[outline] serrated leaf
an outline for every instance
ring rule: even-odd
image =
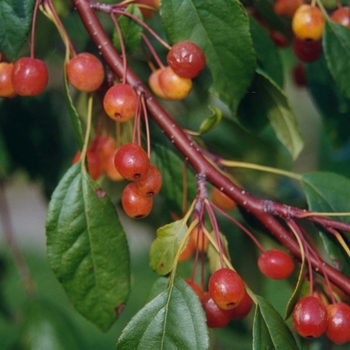
[[[292,111],[287,97],[285,93],[272,81],[263,72],[259,71],[257,77],[260,88],[264,96],[261,100],[267,112],[267,116],[278,138],[288,150],[294,159],[296,159],[303,148],[304,142],[298,125],[295,117]]]
[[[68,110],[72,124],[73,128],[75,134],[79,149],[81,150],[83,146],[84,142],[83,134],[82,129],[81,123],[78,112],[77,111],[73,103],[70,93],[68,81],[66,73],[66,65],[64,65],[64,87],[66,100],[67,102]]]
[[[214,106],[208,106],[208,107],[212,112],[212,114],[202,122],[199,128],[199,132],[201,135],[210,131],[214,129],[220,122],[222,118],[222,113],[220,109]]]
[[[33,11],[35,0],[8,0],[4,1],[0,1],[0,50],[8,59],[12,61],[15,59],[23,44],[25,39],[29,32],[32,23]]]
[[[313,172],[302,175],[302,184],[310,210],[318,212],[350,212],[350,205],[349,201],[350,191],[350,180],[338,174],[327,172]],[[321,237],[325,248],[328,254],[335,264],[335,267],[348,277],[350,277],[350,262],[348,256],[339,243],[331,234],[320,232]],[[337,217],[338,220],[349,223],[350,223],[350,217],[346,216]]]
[[[157,237],[152,244],[150,250],[150,267],[154,270],[160,275],[164,275],[168,274],[171,270],[177,253],[181,242],[183,239],[188,229],[185,220],[178,220],[162,227],[157,230]]]
[[[272,350],[295,350],[299,349],[297,344],[290,330],[279,314],[267,300],[259,296],[255,295],[257,303],[254,320],[253,329],[253,350],[263,350],[267,349]]]
[[[275,82],[278,86],[282,88],[283,84],[283,72],[281,60],[275,44],[272,41],[267,33],[267,31],[260,26],[252,16],[249,17],[250,25],[250,30],[253,42],[254,47],[256,52],[258,65],[261,70]]]
[[[183,185],[184,160],[171,150],[165,147],[158,145],[152,145],[151,163],[157,167],[161,173],[162,177],[162,183],[161,194],[166,198],[169,209],[175,211],[181,215],[182,213],[184,183]],[[195,176],[192,170],[187,166],[187,197],[191,202],[196,195],[196,185]]]
[[[205,350],[209,348],[209,343],[208,334],[204,312],[198,298],[191,288],[179,277],[175,275],[174,282],[166,290],[151,301],[134,316],[124,330],[117,343],[117,350],[132,350],[136,349],[143,350]]]
[[[114,207],[106,195],[89,176],[79,162],[69,169],[54,192],[49,206],[46,224],[47,246],[47,254],[50,265],[75,308],[85,317],[103,331],[107,331],[119,315],[128,297],[130,284],[129,253],[125,234],[118,218]]]
[[[149,291],[146,298],[146,302],[149,302],[161,293],[167,289],[169,282],[169,278],[167,277],[161,276],[154,282]]]
[[[207,66],[210,72],[204,71],[200,76],[201,86],[210,86],[209,91],[218,97],[230,107],[231,111],[235,113],[241,99],[250,85],[256,65],[256,61],[249,29],[249,23],[247,15],[241,3],[236,0],[219,0],[213,1],[191,0],[162,0],[160,14],[162,19],[165,32],[170,42],[174,43],[185,40],[193,41],[201,47],[205,55]]]
[[[125,46],[126,52],[127,55],[131,55],[138,47],[141,40],[141,36],[143,29],[136,21],[125,15],[119,17],[118,21],[122,34],[123,42]],[[142,20],[141,12],[138,6],[132,4],[127,7],[125,11],[133,15]],[[121,52],[121,44],[119,36],[116,28],[113,33],[113,43],[117,51]]]
[[[323,55],[317,61],[307,65],[307,78],[309,90],[315,103],[322,114],[324,128],[333,144],[337,148],[344,145],[349,140],[350,136],[348,131],[350,127],[350,120],[349,116],[350,112],[350,100],[345,97],[340,91],[329,71]],[[325,160],[323,156],[321,160]]]
[[[347,98],[350,98],[350,87],[349,83],[350,75],[350,30],[344,26],[333,22],[327,18],[322,41],[324,53],[326,58],[327,65],[337,85]]]

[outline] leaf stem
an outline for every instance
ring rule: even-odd
[[[227,160],[221,160],[220,162],[223,166],[230,167],[234,167],[250,169],[267,172],[270,173],[284,176],[300,181],[302,180],[302,176],[295,173],[283,170],[261,165],[244,162]]]

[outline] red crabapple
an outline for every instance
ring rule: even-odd
[[[203,294],[202,301],[202,306],[206,315],[207,321],[207,326],[210,328],[223,328],[227,326],[231,319],[233,311],[233,309],[227,310],[222,309],[218,307],[218,306],[213,300],[209,292]]]
[[[143,218],[147,216],[151,212],[153,203],[153,197],[146,197],[139,194],[136,187],[135,183],[130,183],[123,189],[121,200],[123,209],[128,216],[132,218]]]
[[[2,97],[11,98],[16,96],[16,92],[15,91],[12,84],[11,76],[13,65],[12,63],[2,62],[0,64],[0,97]]]
[[[102,85],[104,78],[104,69],[102,64],[100,60],[95,56],[89,53],[83,52],[69,60],[66,66],[66,71],[68,80],[77,90],[85,92],[92,92],[98,89]]]
[[[213,273],[210,277],[208,284],[208,290],[212,298],[219,308],[226,310],[232,309],[240,303],[246,293],[244,283],[241,277],[234,271],[228,268],[221,268]]]
[[[325,18],[322,12],[318,7],[307,4],[302,4],[296,11],[293,17],[292,22],[292,28],[293,32],[299,39],[304,40],[311,40],[316,41],[321,39],[323,33],[325,22]]]
[[[333,342],[337,344],[344,344],[350,341],[350,306],[342,302],[334,304],[331,304],[326,307],[328,320],[328,324],[326,332],[326,336]]]
[[[201,48],[196,44],[192,42],[188,41],[182,41],[173,45],[167,56],[167,63],[178,76],[185,78],[191,79],[195,77],[204,69],[206,62],[204,54]]]
[[[277,249],[266,250],[259,258],[258,261],[258,266],[261,272],[266,276],[272,279],[277,280],[285,279],[291,275],[294,269],[294,262],[292,258],[285,252]]]
[[[160,173],[157,167],[151,164],[150,163],[148,171],[145,176],[143,176],[140,180],[136,180],[135,183],[138,191],[141,195],[146,196],[152,197],[158,194],[161,188],[162,184],[162,178]]]
[[[120,147],[116,153],[114,161],[115,162],[115,166],[119,173],[125,178],[131,181],[139,180],[147,174],[150,165],[150,161],[147,154],[142,147],[136,144],[130,143],[124,145]]]
[[[166,97],[167,100],[181,100],[185,98],[191,90],[192,86],[192,80],[190,79],[181,77],[178,75],[168,66],[160,71],[158,79],[160,88]]]
[[[135,91],[131,85],[120,83],[115,85],[108,89],[104,97],[103,102],[104,109],[108,116],[114,120],[121,122],[125,122],[131,119],[135,116],[137,103],[137,95]]]
[[[307,338],[316,338],[322,335],[326,331],[328,323],[327,320],[327,313],[326,308],[322,301],[316,297],[312,296],[307,296],[300,299],[296,304],[294,308],[292,316],[293,320],[293,324],[297,333],[301,336]]]
[[[48,81],[48,73],[47,68],[45,64],[42,60],[37,59],[28,57],[22,57],[15,62],[13,67],[11,76],[13,87],[17,94],[21,96],[33,96],[38,95],[44,91],[47,85]]]
[[[342,6],[337,9],[331,14],[330,19],[334,22],[342,25],[348,28],[350,28],[350,7],[346,6]]]

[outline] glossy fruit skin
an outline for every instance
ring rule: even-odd
[[[206,60],[204,54],[202,50],[199,46],[192,42],[188,41],[183,41],[177,43],[173,45],[171,49],[167,55],[167,62],[174,72],[181,77],[191,79],[197,76],[204,68],[206,64]]]
[[[291,275],[294,270],[294,262],[292,258],[285,252],[277,249],[268,250],[261,254],[258,260],[258,266],[261,272],[267,277],[275,280],[279,280],[287,278]]]
[[[125,122],[133,118],[135,115],[137,103],[137,95],[134,89],[128,84],[121,83],[115,85],[108,89],[104,97],[103,102],[104,109],[108,116],[114,120],[121,122]]]
[[[95,91],[102,85],[104,78],[104,69],[102,64],[100,60],[95,56],[87,52],[83,52],[74,57],[67,62],[66,69],[67,77],[69,81],[77,90],[85,92],[91,92]]]
[[[104,163],[106,158],[110,155],[111,152],[116,152],[116,147],[114,139],[110,136],[106,135],[98,135],[96,137],[91,144],[90,148],[94,150],[100,157],[103,163]]]
[[[216,303],[213,300],[209,292],[203,294],[202,301],[202,306],[206,315],[207,319],[207,326],[210,328],[223,328],[227,326],[231,319],[232,315],[233,309],[229,310],[224,310],[218,307]]]
[[[181,77],[178,75],[168,66],[160,71],[158,79],[160,88],[166,97],[167,100],[181,100],[185,98],[189,93],[192,87],[192,80],[190,79]]]
[[[180,254],[178,260],[179,262],[183,262],[189,260],[193,255],[195,251],[195,248],[193,240],[191,236],[190,235],[186,245]]]
[[[147,174],[139,180],[135,182],[137,189],[140,194],[144,196],[152,197],[158,194],[161,188],[162,184],[162,178],[160,173],[157,167],[151,164],[150,163],[149,168]]]
[[[306,63],[310,63],[315,61],[320,58],[320,57],[322,53],[322,40],[312,41],[314,40],[302,40],[297,37],[293,37],[293,51],[298,58],[303,62]]]
[[[160,4],[160,0],[135,0],[135,4],[137,4],[146,5],[155,9],[155,10],[159,10]],[[152,10],[144,7],[139,7],[141,12],[144,19],[147,19],[151,17],[155,14],[155,11]]]
[[[273,6],[273,9],[276,14],[287,18],[292,18],[297,9],[303,4],[303,0],[276,0]]]
[[[16,93],[13,87],[11,77],[13,65],[12,63],[2,62],[0,64],[0,97],[12,98],[16,96]]]
[[[103,168],[106,175],[108,179],[112,181],[119,182],[124,180],[124,177],[120,174],[116,168],[114,163],[115,155],[117,151],[117,149],[115,149],[110,152],[103,160]]]
[[[224,211],[228,211],[233,210],[236,206],[236,202],[234,201],[230,198],[224,193],[217,188],[213,187],[210,193],[210,197],[213,203],[222,210]]]
[[[203,300],[202,299],[204,295],[203,291],[202,290],[197,283],[191,280],[187,279],[183,280],[192,288],[197,295],[199,299],[199,300]]]
[[[315,338],[319,337],[326,331],[328,323],[327,320],[327,313],[325,305],[323,304],[321,300],[313,296],[307,296],[300,299],[296,304],[293,311],[293,324],[295,329],[300,336],[307,338]]]
[[[153,203],[153,199],[150,197],[146,197],[139,194],[136,187],[135,183],[130,183],[123,189],[121,200],[123,209],[128,216],[132,218],[143,218],[147,216],[151,212]]]
[[[115,167],[122,176],[126,179],[132,181],[136,181],[141,179],[147,174],[150,165],[150,161],[147,154],[141,146],[135,144],[129,143],[131,144],[126,144],[120,147],[116,153],[114,160]]]
[[[244,283],[240,276],[234,271],[228,268],[221,268],[213,273],[210,278],[208,284],[208,290],[212,298],[219,308],[224,310],[228,310],[232,309],[240,303],[246,293]]]
[[[316,41],[321,39],[323,33],[325,22],[325,18],[322,12],[318,7],[306,4],[302,4],[296,11],[293,17],[292,22],[292,28],[293,32],[299,39],[304,40],[312,40]]]
[[[342,302],[335,304],[331,304],[326,307],[328,320],[328,326],[326,332],[326,336],[334,343],[339,345],[344,344],[350,341],[350,306]]]
[[[209,239],[208,238],[201,229],[200,231],[199,228],[200,227],[195,227],[191,232],[191,234],[190,234],[194,243],[195,250],[196,249],[197,249],[201,252],[205,252],[207,249]]]
[[[253,301],[249,294],[246,291],[243,298],[240,302],[236,307],[232,309],[232,313],[231,318],[233,320],[239,320],[245,318],[249,313],[252,307]]]
[[[43,61],[38,59],[27,57],[22,57],[15,62],[13,67],[11,76],[13,87],[17,94],[21,96],[33,96],[38,95],[44,91],[47,85],[48,81],[48,73],[46,65]]]
[[[331,14],[330,19],[334,22],[342,25],[350,29],[350,7],[344,6],[337,9]]]
[[[151,73],[150,77],[149,75],[148,83],[151,89],[155,95],[162,99],[167,100],[167,97],[163,91],[160,87],[159,82],[159,76],[163,69],[161,68],[159,68]]]

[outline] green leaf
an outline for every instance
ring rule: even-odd
[[[261,27],[252,16],[249,17],[250,23],[250,31],[252,36],[253,42],[254,47],[257,55],[257,59],[259,68],[272,80],[282,89],[283,83],[283,72],[282,65],[279,53],[277,51],[276,47],[268,35],[266,30]]]
[[[165,275],[169,273],[173,266],[174,260],[178,251],[180,244],[184,237],[188,229],[185,220],[178,220],[162,227],[157,230],[157,237],[154,241],[151,246],[150,253],[150,264],[151,268],[161,275]]]
[[[214,129],[220,122],[222,118],[222,113],[220,109],[214,106],[208,106],[208,107],[212,112],[212,114],[202,122],[199,128],[199,132],[201,135],[210,131]]]
[[[288,150],[294,159],[296,159],[303,148],[304,142],[298,125],[286,95],[277,85],[266,76],[263,72],[259,71],[257,79],[263,96],[261,99],[263,106],[267,111],[267,115],[274,130],[278,138]]]
[[[123,42],[125,46],[126,52],[127,55],[131,55],[139,46],[141,40],[141,36],[143,29],[136,21],[125,15],[119,17],[118,21],[122,34]],[[138,6],[131,4],[126,8],[126,12],[127,12],[142,20],[141,12]],[[117,51],[121,52],[121,44],[119,36],[116,28],[113,33],[113,43]]]
[[[48,260],[57,278],[62,285],[69,299],[79,312],[103,331],[107,331],[119,315],[123,308],[129,293],[129,252],[125,234],[119,221],[114,207],[106,195],[84,170],[79,162],[70,168],[61,181],[53,194],[48,210],[46,226]]]
[[[157,167],[161,173],[162,177],[162,184],[161,193],[166,199],[169,210],[177,211],[178,215],[182,215],[182,211],[184,190],[183,180],[184,164],[184,160],[171,150],[165,147],[158,145],[152,145],[151,163]],[[191,202],[196,195],[196,185],[195,176],[192,170],[187,166],[187,197]]]
[[[338,147],[344,145],[349,140],[350,136],[348,131],[350,127],[350,100],[345,97],[340,91],[329,71],[324,57],[323,56],[315,62],[307,65],[307,78],[309,90],[315,103],[322,114],[322,121],[324,125],[324,129],[332,142],[333,146]],[[324,155],[322,153],[322,161],[325,159]]]
[[[30,29],[32,21],[33,11],[35,0],[4,0],[0,2],[0,50],[9,60],[13,61],[18,54]]]
[[[118,341],[117,346],[117,350],[151,349],[156,350],[205,350],[209,348],[209,343],[208,334],[204,312],[197,296],[189,286],[180,278],[175,276],[174,281],[166,290],[151,301],[135,315],[126,327]]]
[[[191,0],[162,0],[160,12],[165,32],[170,42],[174,43],[185,40],[193,41],[201,47],[205,55],[208,70],[204,70],[199,76],[201,85],[206,86],[210,85],[209,91],[227,104],[234,114],[241,99],[250,85],[255,72],[256,62],[252,42],[250,35],[248,17],[241,3],[236,0],[219,0],[213,1]]]
[[[290,32],[290,26],[286,25],[286,21],[280,16],[275,13],[272,6],[273,2],[268,0],[252,0],[253,7],[257,12],[260,17],[262,17],[263,20],[268,23],[268,26],[278,31],[283,34],[287,37],[290,36],[289,30]]]
[[[272,350],[295,350],[299,349],[294,337],[288,327],[279,314],[267,300],[259,296],[255,295],[254,297],[258,303],[256,307],[253,328],[253,350],[263,350],[267,349]]]
[[[83,349],[84,347],[77,335],[77,331],[74,327],[70,320],[58,307],[50,303],[39,300],[34,300],[30,299],[24,306],[23,311],[23,322],[20,331],[20,339],[21,349],[26,350],[48,349],[61,350],[69,349],[76,350]]]
[[[81,123],[78,112],[77,111],[73,103],[70,93],[68,80],[66,72],[66,65],[64,65],[64,85],[65,95],[67,103],[68,109],[72,124],[75,134],[79,149],[81,150],[83,146],[84,142],[84,140]]]
[[[350,212],[350,204],[349,200],[350,192],[350,180],[337,174],[328,172],[313,172],[302,175],[302,184],[310,210],[318,212]],[[350,263],[349,258],[337,240],[330,233],[320,232],[321,237],[325,248],[328,254],[334,262],[336,268],[340,270],[345,276],[350,277]],[[341,216],[336,219],[350,224],[350,216]]]
[[[349,83],[350,75],[350,30],[344,26],[335,23],[328,19],[327,19],[324,30],[323,39],[323,49],[328,67],[334,79],[340,90],[344,93],[347,98],[350,98],[350,87]]]
[[[146,298],[146,302],[149,302],[161,293],[167,289],[169,282],[169,278],[167,277],[161,276],[154,282],[149,291]]]

